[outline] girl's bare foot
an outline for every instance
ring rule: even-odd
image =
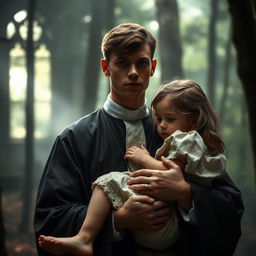
[[[78,235],[71,237],[56,237],[40,235],[39,240],[39,245],[45,250],[55,255],[59,255],[65,253],[70,253],[77,256],[92,256],[93,254],[93,249],[92,244],[91,242],[87,243],[82,237]]]

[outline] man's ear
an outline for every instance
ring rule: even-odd
[[[110,76],[110,74],[108,70],[108,65],[105,59],[101,59],[101,66],[102,70],[106,77]]]
[[[156,68],[157,62],[157,61],[155,58],[152,62],[152,66],[150,76],[153,76],[154,73]]]

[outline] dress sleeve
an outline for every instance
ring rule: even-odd
[[[189,178],[201,184],[206,185],[210,185],[213,179],[221,175],[225,169],[226,165],[226,158],[224,154],[218,154],[214,156],[209,155],[205,144],[201,136],[195,131],[185,132],[177,131],[171,135],[168,140],[169,146],[168,158],[173,159],[181,157],[185,157],[186,159],[185,173],[187,174]]]

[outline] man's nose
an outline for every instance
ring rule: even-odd
[[[138,71],[135,64],[131,64],[133,65],[130,65],[130,70],[129,68],[128,76],[133,79],[136,79],[139,75]]]

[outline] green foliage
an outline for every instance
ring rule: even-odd
[[[221,124],[223,138],[227,149],[227,156],[228,162],[227,171],[234,181],[242,193],[246,210],[243,221],[247,226],[256,226],[255,215],[255,179],[253,169],[253,159],[251,142],[247,114],[242,87],[237,75],[236,66],[236,54],[233,48],[232,53],[231,62],[229,66],[230,71],[228,89],[224,109],[219,110],[225,113],[224,120],[220,120]],[[206,92],[205,84],[208,65],[207,61],[208,33],[209,7],[209,1],[193,1],[193,6],[191,12],[191,1],[179,1],[181,8],[181,18],[180,23],[182,35],[183,53],[183,66],[185,70],[185,77],[199,82]],[[230,19],[225,1],[220,1],[217,29],[217,62],[216,85],[216,101],[219,102],[223,93],[225,71],[224,66],[226,59],[226,45],[229,38],[229,27]],[[252,239],[247,237],[244,239]]]
[[[154,0],[141,1],[139,0],[133,0],[127,1],[117,0],[116,3],[116,7],[115,11],[117,22],[117,24],[122,23],[130,22],[134,23],[138,23],[142,25],[144,25],[149,22],[155,19],[154,14],[155,16],[154,7]]]

